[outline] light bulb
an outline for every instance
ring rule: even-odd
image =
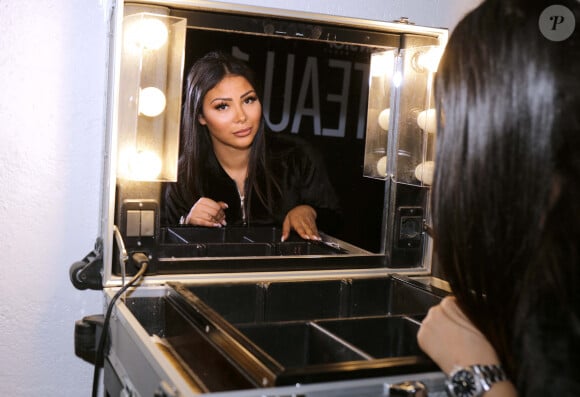
[[[378,123],[381,128],[386,131],[389,127],[390,113],[390,108],[385,108],[387,109],[382,110],[379,115],[378,118]]]
[[[143,89],[140,89],[139,96],[139,113],[149,117],[155,117],[162,113],[165,109],[166,105],[166,101],[165,94],[159,89],[155,87],[147,87]]]
[[[386,177],[387,173],[387,158],[386,156],[382,156],[378,161],[376,167],[378,175],[382,177]]]
[[[371,77],[377,77],[384,76],[392,73],[394,65],[394,51],[387,51],[382,53],[373,54],[371,58]]]
[[[434,161],[426,161],[419,164],[415,169],[415,177],[425,185],[432,185],[433,181],[434,173]]]
[[[438,65],[442,55],[442,49],[438,47],[431,47],[428,51],[419,53],[417,55],[416,61],[416,65],[420,68],[424,69],[431,72],[437,72]]]
[[[162,162],[160,157],[154,152],[146,150],[140,150],[132,153],[128,160],[128,168],[129,174],[133,180],[141,180],[145,181],[150,180],[156,180],[160,175],[162,168]]]
[[[128,25],[125,31],[125,35],[126,45],[151,50],[156,50],[162,47],[167,42],[169,33],[165,24],[161,20],[154,18],[144,17]]]
[[[436,116],[436,110],[432,108],[419,112],[417,119],[417,123],[420,128],[429,133],[435,134],[437,129]]]

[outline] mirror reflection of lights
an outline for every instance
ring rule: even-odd
[[[166,105],[166,98],[164,93],[159,89],[155,87],[148,87],[140,89],[139,96],[139,113],[149,117],[155,117],[162,113],[165,109]]]
[[[401,86],[402,80],[402,76],[401,72],[396,72],[393,76],[393,85],[397,88]]]
[[[417,66],[421,69],[426,70],[430,72],[437,72],[438,65],[442,55],[442,49],[438,47],[431,47],[430,49],[424,52],[417,53],[415,61]]]
[[[376,166],[377,174],[382,177],[386,177],[387,173],[387,158],[386,156],[382,156],[378,161]]]
[[[381,128],[386,131],[387,131],[389,127],[390,115],[390,108],[386,108],[381,111],[378,117],[378,123]]]
[[[167,42],[169,34],[168,29],[163,21],[155,18],[145,17],[134,21],[126,26],[124,34],[125,36],[125,44],[130,47],[135,47],[141,49],[156,50],[162,47]]]
[[[437,129],[436,116],[436,110],[432,108],[419,112],[417,118],[417,123],[420,128],[429,133],[435,134]]]
[[[425,185],[432,185],[433,181],[434,173],[434,161],[426,161],[419,164],[415,169],[415,177]]]
[[[146,150],[140,150],[132,153],[128,156],[128,165],[127,169],[129,175],[132,180],[142,180],[140,181],[156,180],[162,172],[162,162],[160,157],[154,152]]]
[[[371,61],[371,77],[379,77],[389,75],[391,74],[394,67],[394,51],[385,51],[387,52],[373,54]]]

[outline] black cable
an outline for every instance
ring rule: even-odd
[[[149,258],[144,253],[134,253],[132,258],[140,268],[133,278],[116,293],[111,300],[107,308],[99,343],[95,358],[92,392],[92,397],[97,397],[98,393],[100,373],[100,369],[104,364],[104,349],[107,342],[110,318],[116,301],[123,293],[143,276],[147,270]]]

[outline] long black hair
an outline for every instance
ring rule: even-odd
[[[578,282],[579,209],[580,205],[580,149],[578,145],[580,89],[578,75],[580,50],[577,32],[562,42],[551,41],[542,34],[538,23],[541,12],[552,3],[543,1],[487,0],[462,20],[452,33],[439,68],[435,87],[438,116],[437,158],[432,199],[436,255],[462,309],[490,341],[513,378],[521,378],[524,350],[517,347],[516,338],[525,332],[525,323],[533,311],[534,293],[538,281],[561,280],[563,274],[572,272]],[[559,207],[565,207],[575,224],[563,241],[557,241],[554,228],[560,217],[556,212]],[[575,13],[578,17],[578,2],[563,1]],[[563,263],[562,250],[568,250],[572,263]],[[574,249],[566,246],[576,244]]]
[[[200,171],[213,151],[213,147],[208,129],[198,121],[203,109],[203,100],[206,94],[228,75],[240,76],[245,78],[255,90],[257,96],[261,92],[260,85],[250,67],[243,61],[221,51],[212,51],[196,61],[191,68],[187,76],[182,117],[182,134],[183,144],[179,161],[180,179],[187,181],[187,186],[191,187],[191,196],[198,198],[204,196],[204,173]],[[254,192],[262,204],[272,213],[275,194],[280,189],[267,164],[267,152],[263,117],[251,147],[246,184],[246,198],[247,216],[250,217],[251,200]]]

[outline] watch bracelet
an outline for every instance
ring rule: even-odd
[[[507,379],[507,377],[503,369],[500,365],[479,365],[479,367],[483,374],[487,377],[493,382],[497,382],[502,381]]]
[[[484,390],[488,391],[491,386],[496,383],[503,381],[508,379],[501,365],[473,365],[469,367],[471,367],[473,371],[480,374],[485,380],[486,385],[484,386]]]

